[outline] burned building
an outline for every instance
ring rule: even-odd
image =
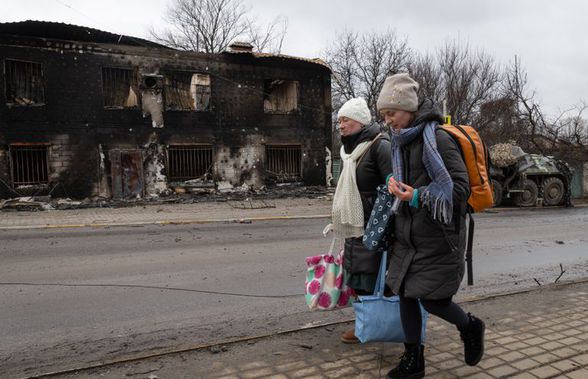
[[[307,185],[324,185],[331,141],[330,71],[323,61],[253,52],[250,45],[239,43],[223,54],[208,54],[173,50],[149,41],[88,28],[57,23],[28,21],[0,24],[0,189],[3,197],[32,193],[81,198],[94,196],[118,198],[132,198],[166,193],[188,182],[212,183],[220,189],[245,185],[255,187],[282,182],[302,182]]]

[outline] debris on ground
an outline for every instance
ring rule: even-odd
[[[275,204],[270,200],[278,199],[293,198],[332,199],[334,192],[333,188],[318,186],[303,186],[298,183],[282,183],[272,186],[263,186],[256,189],[245,185],[237,187],[214,187],[214,182],[199,180],[184,182],[177,186],[171,186],[174,190],[158,196],[148,196],[144,198],[122,199],[113,199],[97,196],[80,200],[75,200],[68,198],[55,198],[51,196],[23,196],[0,200],[0,211],[39,211],[94,208],[118,208],[165,204],[191,204],[205,202],[225,202],[233,208],[242,209],[252,209],[275,208]]]
[[[42,211],[54,209],[50,204],[42,199],[38,199],[35,197],[18,197],[14,198],[5,200],[0,200],[0,210],[7,211]]]

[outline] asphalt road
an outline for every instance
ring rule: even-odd
[[[260,335],[316,323],[350,319],[350,309],[325,313],[308,312],[302,295],[305,270],[304,257],[325,251],[331,241],[320,235],[326,220],[285,220],[236,224],[179,225],[82,229],[0,231],[0,377],[20,377],[90,364],[159,350],[196,346],[237,337]],[[560,263],[565,271],[560,281],[588,277],[588,208],[576,209],[546,209],[485,214],[477,216],[474,262],[476,285],[461,291],[458,298],[515,290],[554,281],[561,273]]]

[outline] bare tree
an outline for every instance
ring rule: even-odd
[[[332,95],[333,109],[337,111],[345,101],[355,97],[359,86],[357,71],[355,60],[358,36],[357,33],[350,31],[344,31],[336,40],[334,46],[326,50],[325,55],[326,62],[330,65],[332,72]]]
[[[529,151],[534,151],[542,154],[547,147],[544,139],[535,138],[538,136],[547,136],[548,133],[547,128],[548,124],[539,104],[537,100],[535,91],[528,88],[528,84],[527,73],[521,65],[519,58],[515,55],[514,59],[507,68],[505,74],[503,82],[503,93],[515,101],[517,121],[517,127],[519,134],[517,141],[521,146]]]
[[[558,136],[560,140],[573,144],[584,147],[588,146],[588,123],[584,116],[584,114],[588,108],[588,104],[585,102],[582,103],[574,107],[565,113],[565,116],[557,123],[559,134]]]
[[[481,50],[472,50],[468,44],[460,44],[456,42],[450,42],[438,50],[438,57],[441,74],[444,96],[448,110],[456,123],[471,124],[475,122],[479,113],[480,106],[484,103],[493,99],[500,79],[499,70],[492,57]]]
[[[480,116],[481,105],[499,99],[499,85],[501,78],[500,67],[495,63],[493,58],[482,50],[474,50],[468,45],[454,41],[447,43],[432,53],[416,54],[410,63],[409,72],[420,83],[419,98],[430,98],[439,103],[445,102],[447,106],[447,112],[452,118],[452,123],[473,124],[482,128]]]
[[[548,154],[557,156],[567,161],[578,162],[585,162],[588,158],[588,123],[584,116],[588,106],[584,101],[578,105],[572,107],[560,113],[560,115],[546,125],[544,138],[548,141],[547,145],[545,149]],[[537,139],[536,135],[533,139]]]
[[[249,41],[253,46],[255,50],[259,52],[263,51],[277,54],[281,52],[284,39],[286,35],[288,27],[288,20],[283,16],[278,16],[263,28],[254,23],[252,20],[248,20],[246,35]]]
[[[410,75],[419,83],[419,90],[418,92],[419,98],[429,98],[437,102],[441,102],[443,100],[444,92],[441,77],[441,70],[434,55],[427,53],[414,55],[410,63],[409,70]]]
[[[249,38],[256,48],[281,47],[286,32],[287,26],[283,19],[278,18],[273,21],[263,30],[258,24],[247,17],[248,10],[243,4],[242,0],[173,0],[168,6],[164,19],[171,27],[161,31],[151,28],[150,33],[151,37],[158,42],[177,49],[210,53],[219,53],[226,50],[230,43],[239,38]]]
[[[527,152],[537,152],[543,154],[555,155],[564,160],[585,161],[588,157],[588,123],[584,117],[584,114],[588,108],[588,104],[582,102],[578,105],[569,108],[552,117],[547,117],[536,99],[536,93],[528,88],[527,74],[521,65],[520,59],[516,55],[505,73],[503,84],[503,93],[515,101],[516,113],[516,129],[518,133],[516,140]]]
[[[485,102],[481,105],[479,115],[474,125],[479,131],[487,145],[491,146],[498,143],[513,141],[518,145],[520,145],[521,140],[524,139],[522,131],[525,130],[521,126],[516,108],[516,101],[508,96],[504,96],[497,99]]]
[[[334,109],[338,109],[345,101],[351,98],[360,96],[365,98],[371,111],[375,114],[377,98],[387,76],[402,71],[407,70],[411,52],[406,38],[399,38],[392,29],[381,33],[373,32],[361,35],[348,29],[338,35],[333,46],[325,51],[325,59],[333,71],[333,103]]]

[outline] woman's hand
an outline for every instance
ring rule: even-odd
[[[411,201],[413,197],[414,190],[412,187],[405,184],[397,181],[394,177],[390,177],[388,184],[388,189],[390,193],[401,200],[406,201]]]

